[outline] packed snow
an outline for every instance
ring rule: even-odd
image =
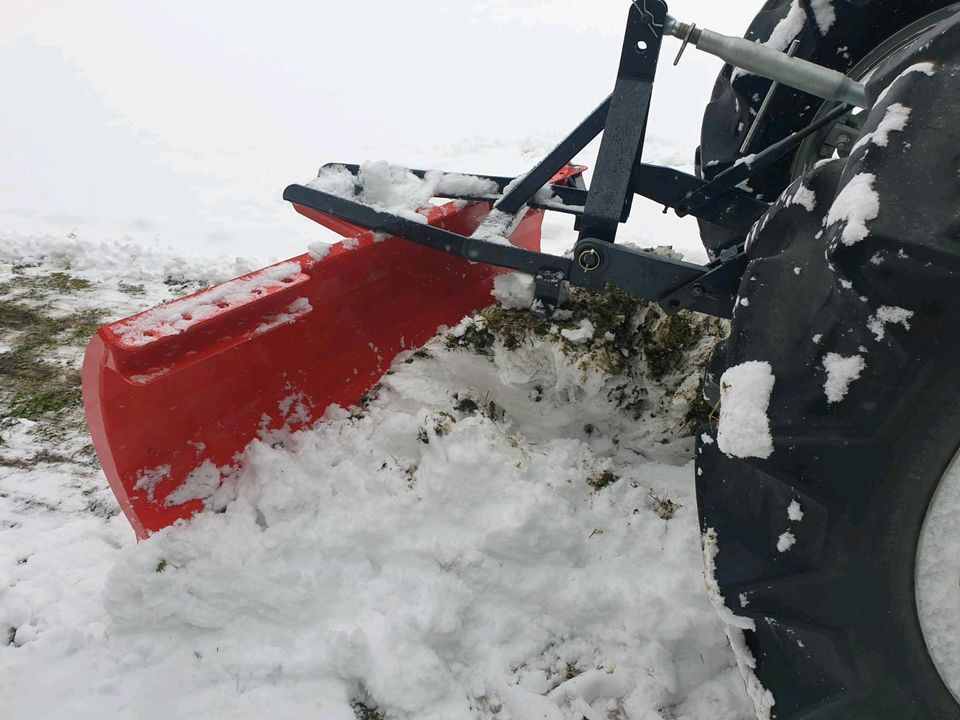
[[[802,521],[804,517],[804,513],[798,500],[793,500],[788,507],[788,519],[794,522],[798,522]]]
[[[787,553],[796,543],[796,538],[793,533],[789,531],[782,533],[778,539],[777,546],[778,553]]]
[[[172,302],[146,311],[115,327],[114,332],[123,339],[126,344],[132,347],[141,347],[164,337],[181,334],[204,320],[266,294],[272,288],[282,287],[302,276],[300,264],[294,260],[263,269],[248,276],[229,281],[197,295]],[[300,304],[300,313],[306,309]],[[290,312],[297,313],[295,308]]]
[[[816,193],[812,189],[800,184],[796,191],[790,195],[785,197],[784,202],[785,207],[789,207],[795,204],[801,206],[809,212],[813,212],[816,207]]]
[[[136,544],[78,428],[57,441],[75,454],[51,457],[44,422],[7,419],[0,428],[0,627],[9,628],[9,642],[0,648],[0,695],[4,718],[194,717],[199,718],[321,717],[351,719],[368,710],[385,718],[653,718],[746,720],[752,713],[724,629],[704,591],[692,465],[693,440],[685,420],[719,323],[698,319],[709,331],[661,381],[649,380],[642,356],[629,361],[637,380],[612,376],[586,360],[607,346],[616,351],[613,333],[588,330],[587,319],[567,321],[574,338],[548,332],[510,350],[497,341],[486,356],[460,346],[483,325],[478,319],[400,360],[365,408],[332,409],[315,429],[254,443],[224,488],[224,512],[209,512]],[[74,245],[36,238],[5,243],[0,253],[0,274],[15,281],[59,272],[88,281],[91,287],[60,297],[50,313],[97,305],[118,318],[204,285],[180,274],[174,283],[166,270],[190,264],[153,254],[142,267],[135,248]],[[207,497],[226,473],[208,462],[181,490],[182,499]],[[498,293],[520,307],[529,296],[529,277],[499,280]],[[663,316],[643,309],[626,326],[655,328]],[[140,479],[148,491],[170,471],[160,463]],[[78,365],[81,345],[64,347],[64,361]],[[202,268],[212,276],[238,266],[232,262]],[[109,266],[120,253],[129,264],[126,275]]]
[[[960,467],[955,459],[942,480],[925,521],[918,550],[916,575],[918,612],[928,648],[944,679],[954,694],[960,693],[960,639],[956,630],[956,619],[960,609],[960,585],[956,581],[957,559],[960,555],[960,538],[955,530],[960,524]]]
[[[841,240],[844,245],[851,246],[865,239],[870,234],[866,223],[877,218],[880,210],[879,194],[874,190],[875,175],[870,173],[859,173],[851,179],[837,195],[824,222],[827,227],[843,222]]]
[[[836,21],[836,12],[833,6],[833,0],[811,0],[811,5],[815,18],[816,23],[821,35],[826,36]]]
[[[910,329],[910,320],[913,316],[914,312],[901,307],[891,306],[881,306],[869,319],[867,323],[868,328],[874,335],[877,341],[881,341],[885,338],[887,325],[900,325],[906,330]]]
[[[768,414],[768,409],[775,382],[775,377],[769,362],[750,361],[727,369],[720,379],[721,393],[721,405],[717,439],[719,449],[729,456],[741,458],[769,458],[774,450]]]
[[[827,377],[824,386],[824,390],[829,404],[840,403],[846,396],[852,383],[859,378],[866,365],[865,359],[860,355],[845,357],[837,353],[830,352],[824,357],[823,364]]]
[[[911,109],[899,103],[894,103],[887,108],[886,113],[875,131],[863,135],[852,148],[851,153],[872,143],[880,147],[887,147],[891,132],[901,132],[905,129],[911,113]]]
[[[936,71],[936,66],[931,62],[922,62],[910,66],[904,70],[881,92],[876,101],[875,105],[881,105],[890,91],[892,91],[899,81],[913,73],[920,73],[932,78]]]
[[[786,15],[778,22],[767,39],[761,43],[766,46],[778,51],[786,52],[802,31],[807,21],[807,15],[799,0],[793,0]],[[753,74],[739,68],[734,68],[731,76],[733,81],[739,77]]]

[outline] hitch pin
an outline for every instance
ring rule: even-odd
[[[683,40],[682,45],[674,61],[673,65],[678,66],[689,44],[694,32],[696,31],[697,27],[696,23],[690,24],[688,30],[682,39]]]
[[[839,72],[744,39],[731,37],[679,21],[668,15],[665,20],[663,32],[667,35],[684,40],[684,50],[687,44],[692,44],[700,50],[716,56],[728,63],[743,70],[827,100],[835,101],[866,109],[870,107],[865,86]]]

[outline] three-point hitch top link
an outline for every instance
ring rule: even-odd
[[[672,36],[695,46],[700,50],[716,56],[736,67],[827,100],[839,102],[861,108],[869,108],[865,86],[839,72],[799,58],[795,58],[762,44],[752,42],[742,38],[731,37],[679,21],[668,15],[663,26],[664,34]]]
[[[362,204],[358,196],[344,197],[296,184],[286,188],[285,199],[351,223],[476,261],[534,275],[537,300],[548,310],[562,303],[569,285],[600,290],[609,284],[663,306],[668,312],[688,309],[729,318],[747,262],[743,239],[769,206],[738,187],[753,175],[796,149],[806,137],[841,118],[853,106],[868,107],[865,87],[842,74],[757,43],[725,36],[671,18],[665,0],[633,0],[630,5],[614,92],[528,173],[517,178],[483,177],[486,185],[497,190],[486,195],[446,194],[442,197],[493,204],[492,220],[511,227],[531,209],[559,210],[574,215],[580,235],[571,255],[560,257],[491,242],[482,228],[470,238]],[[744,70],[842,105],[816,122],[706,180],[673,169],[643,163],[641,157],[662,40],[666,35],[675,37]],[[734,240],[718,251],[718,257],[708,265],[700,266],[615,244],[618,226],[629,218],[634,195],[641,195],[682,215],[690,215],[730,230]],[[574,157],[602,132],[603,137],[589,190],[577,173],[563,172]],[[349,171],[359,178],[358,166],[343,166]],[[552,185],[551,178],[568,178]]]

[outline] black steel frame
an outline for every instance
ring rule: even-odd
[[[580,235],[571,257],[560,257],[461,235],[381,211],[357,201],[296,184],[285,189],[284,199],[370,229],[480,262],[528,273],[536,278],[536,297],[547,311],[561,304],[567,285],[599,290],[609,284],[659,304],[670,313],[687,309],[721,317],[730,317],[747,260],[742,240],[769,206],[736,187],[798,146],[805,137],[842,117],[850,109],[844,105],[823,119],[706,181],[670,168],[644,164],[641,158],[667,9],[664,0],[635,0],[629,10],[617,80],[612,94],[551,152],[522,178],[475,176],[497,183],[497,195],[438,195],[453,199],[491,202],[496,210],[518,219],[531,208],[574,214]],[[646,197],[683,216],[689,215],[734,231],[739,239],[705,267],[614,244],[619,224],[629,219],[634,194]],[[589,191],[579,176],[559,185],[550,185],[551,200],[538,199],[538,192],[602,131],[603,138]],[[342,165],[355,175],[360,171],[357,165]],[[426,171],[412,171],[422,177]]]

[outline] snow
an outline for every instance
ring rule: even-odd
[[[809,212],[813,212],[816,207],[816,193],[811,189],[801,184],[794,193],[786,197],[784,201],[785,207],[789,207],[795,204],[799,205],[804,208]]]
[[[778,552],[785,553],[789,551],[796,543],[796,538],[791,532],[787,531],[787,532],[782,533],[778,539],[777,548]]]
[[[833,4],[833,0],[811,0],[811,5],[820,34],[826,36],[836,21],[836,13]]]
[[[859,378],[866,365],[864,358],[860,355],[847,357],[831,352],[824,357],[823,364],[828,376],[823,387],[829,404],[840,403],[847,395],[850,385]]]
[[[577,328],[572,330],[562,330],[560,335],[577,346],[588,342],[594,337],[595,329],[594,325],[587,319],[583,319]]]
[[[936,66],[930,62],[924,62],[911,65],[903,71],[881,92],[876,101],[875,105],[880,106],[883,102],[887,95],[895,86],[900,80],[913,73],[921,73],[931,78],[936,73]]]
[[[768,362],[750,361],[730,368],[721,376],[721,404],[717,440],[719,449],[729,456],[741,458],[769,458],[774,449],[767,412],[776,379]]]
[[[521,273],[506,273],[495,277],[493,295],[502,306],[509,309],[529,309],[534,301],[534,280],[532,276]]]
[[[924,522],[917,555],[916,582],[917,607],[925,641],[942,677],[955,695],[960,691],[960,640],[956,631],[956,618],[960,608],[960,586],[956,581],[957,559],[960,555],[960,540],[956,532],[960,518],[960,473],[955,459],[941,481]]]
[[[786,52],[801,32],[807,20],[807,15],[799,0],[793,0],[787,13],[773,29],[769,38],[761,44],[778,51]],[[739,68],[735,68],[732,75],[732,80],[751,74]]]
[[[798,522],[803,521],[804,513],[798,500],[793,500],[788,508],[788,519],[794,522]]]
[[[428,172],[424,178],[419,178],[408,169],[385,161],[370,161],[362,164],[355,178],[345,166],[336,165],[323,168],[317,177],[307,183],[307,187],[366,204],[375,209],[419,222],[426,223],[426,217],[417,211],[428,205],[443,177],[443,173],[439,171]],[[450,183],[456,186],[458,180],[454,179]]]
[[[180,334],[201,322],[231,307],[247,303],[271,289],[293,281],[301,275],[301,266],[296,260],[272,266],[238,279],[229,281],[209,290],[150,309],[114,327],[114,332],[123,339],[124,343],[132,347],[142,347],[162,338]]]
[[[190,473],[184,483],[166,497],[164,503],[167,507],[177,506],[196,499],[204,500],[213,496],[220,487],[223,476],[228,472],[229,468],[219,468],[209,460],[205,461]]]
[[[887,324],[901,325],[907,330],[911,329],[909,321],[914,315],[913,311],[894,306],[881,306],[874,315],[870,317],[867,323],[868,329],[874,333],[875,337],[878,342],[884,340]]]
[[[911,113],[911,109],[899,103],[894,103],[888,107],[885,115],[874,132],[863,135],[852,148],[851,153],[871,143],[880,147],[888,147],[890,132],[901,132],[905,129]]]
[[[764,720],[771,720],[771,709],[776,704],[772,693],[764,688],[755,674],[756,662],[745,641],[744,631],[754,631],[756,626],[752,619],[739,616],[727,607],[715,577],[716,561],[720,551],[718,537],[715,529],[709,528],[701,538],[704,561],[704,573],[708,595],[719,617],[725,624],[727,637],[736,658],[739,671],[744,679],[747,692],[753,703],[756,716]],[[749,602],[742,593],[739,599],[742,608],[748,606]]]
[[[0,647],[0,689],[6,718],[192,717],[196,718],[313,717],[352,720],[351,701],[361,700],[394,718],[548,717],[557,719],[604,718],[615,711],[626,720],[653,718],[665,706],[683,720],[748,717],[748,703],[723,628],[703,590],[690,435],[684,424],[710,344],[692,350],[673,385],[643,381],[648,412],[639,420],[610,399],[622,382],[580,362],[588,349],[545,338],[510,352],[498,344],[489,358],[449,348],[441,337],[420,356],[399,361],[365,411],[332,409],[316,429],[265,438],[248,447],[239,474],[205,463],[169,503],[203,498],[218,508],[136,543],[98,468],[64,463],[7,466],[8,458],[29,459],[48,446],[36,422],[0,426],[0,628],[11,628],[13,644]],[[84,302],[109,308],[114,318],[171,297],[161,275],[141,281],[144,294],[133,299],[115,291],[118,275],[93,263],[81,274],[95,284],[87,296],[63,297],[64,310]],[[650,507],[648,491],[680,505],[672,520],[661,519]],[[141,474],[142,489],[154,488],[170,470],[160,463]],[[491,411],[459,411],[456,396],[495,406]],[[586,480],[608,470],[618,479],[600,490]],[[209,497],[224,474],[230,475],[217,497]],[[42,264],[26,273],[48,272],[54,265]]]
[[[865,239],[869,234],[867,223],[879,216],[880,204],[879,194],[872,188],[877,176],[869,173],[860,173],[852,178],[836,197],[824,222],[827,227],[840,223],[844,223],[841,240],[844,245],[851,246]]]

